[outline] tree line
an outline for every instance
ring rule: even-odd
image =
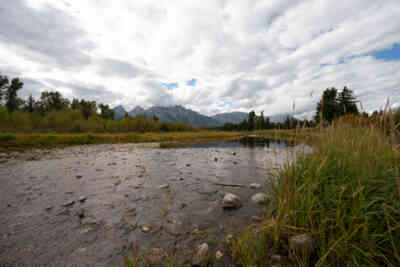
[[[59,91],[45,91],[41,92],[40,98],[36,99],[31,95],[25,100],[17,96],[24,84],[18,77],[11,80],[6,76],[0,75],[0,131],[23,132],[37,131],[40,132],[68,132],[72,133],[87,132],[128,132],[132,131],[136,132],[179,131],[192,131],[196,128],[183,123],[159,121],[158,118],[148,119],[142,116],[138,116],[134,118],[126,117],[119,120],[114,120],[114,110],[107,105],[88,100],[75,98],[71,101],[63,96]]]
[[[258,116],[253,110],[248,114],[248,118],[244,120],[239,124],[225,123],[221,129],[230,131],[237,130],[245,130],[247,131],[273,129],[292,129],[300,127],[310,128],[320,124],[325,125],[329,125],[335,120],[346,115],[361,116],[364,118],[368,118],[372,119],[382,115],[384,111],[375,111],[370,115],[364,111],[361,114],[357,106],[358,101],[353,92],[346,85],[341,91],[334,87],[325,89],[317,105],[315,114],[312,120],[300,120],[288,115],[283,122],[271,122],[269,117],[264,117],[263,111]],[[393,118],[395,123],[400,124],[400,107],[393,111]],[[399,124],[396,128],[400,128]]]
[[[275,122],[271,121],[269,117],[264,117],[264,112],[262,111],[260,115],[256,115],[255,110],[248,113],[248,118],[243,120],[241,123],[237,124],[229,123],[225,123],[221,128],[222,130],[231,131],[251,131],[258,130],[281,129],[291,129],[299,127],[311,127],[314,125],[313,122],[306,119],[302,120],[297,119],[291,116],[287,116],[283,122]]]

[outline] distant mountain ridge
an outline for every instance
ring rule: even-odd
[[[154,106],[147,109],[137,106],[130,111],[126,111],[123,106],[120,105],[114,108],[114,118],[118,120],[126,116],[127,115],[132,118],[141,115],[148,118],[153,118],[155,115],[160,121],[180,122],[189,124],[198,127],[212,127],[221,126],[228,123],[238,124],[248,117],[248,113],[242,112],[236,112],[222,113],[211,116],[206,116],[194,111],[179,105],[171,106],[168,107]],[[277,115],[270,118],[271,122],[281,122],[286,119],[287,115]]]

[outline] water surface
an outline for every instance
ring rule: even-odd
[[[220,249],[220,239],[225,235],[236,232],[253,222],[251,217],[260,215],[263,206],[250,202],[251,196],[266,188],[255,190],[248,187],[250,183],[265,183],[273,173],[294,158],[294,153],[308,150],[303,146],[271,141],[255,144],[243,143],[236,141],[193,145],[185,148],[169,149],[158,149],[157,145],[117,144],[80,146],[44,151],[36,151],[13,155],[6,163],[0,163],[0,264],[14,264],[18,266],[121,266],[124,254],[133,246],[138,246],[143,250],[156,248],[160,251],[177,251],[189,260],[193,248],[204,242],[209,243],[212,249]],[[221,201],[226,191],[240,196],[243,206],[236,210],[224,210],[221,206]],[[140,230],[143,225],[149,226],[151,230],[148,234]],[[244,187],[221,186],[217,184],[240,184]],[[168,184],[168,188],[159,189],[161,184]],[[78,201],[82,197],[86,198],[84,202]]]

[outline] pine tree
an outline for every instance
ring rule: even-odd
[[[338,95],[339,114],[341,115],[350,114],[358,114],[359,112],[356,103],[356,99],[353,95],[353,91],[349,89],[345,86],[342,91]]]
[[[19,78],[14,78],[11,82],[11,83],[7,88],[5,95],[6,101],[6,105],[9,112],[11,113],[17,109],[18,107],[19,101],[17,96],[17,92],[23,87],[23,82],[20,81]]]
[[[255,128],[255,124],[256,116],[254,111],[251,111],[248,115],[248,129],[249,131],[253,131]]]
[[[34,111],[35,101],[32,95],[30,95],[28,99],[27,106],[27,111],[31,113]]]
[[[337,98],[337,89],[333,87],[332,88],[328,88],[324,91],[320,101],[317,105],[317,110],[315,118],[316,122],[319,123],[321,119],[330,123],[339,116],[339,106]]]

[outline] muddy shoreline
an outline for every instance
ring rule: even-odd
[[[251,148],[240,145],[212,145],[173,149],[159,149],[156,144],[113,144],[82,146],[4,155],[0,156],[0,264],[14,266],[121,266],[124,255],[137,246],[141,251],[164,252],[177,251],[182,264],[189,264],[196,246],[206,241],[214,251],[220,248],[222,239],[229,234],[235,234],[253,221],[251,216],[259,216],[264,206],[251,202],[251,196],[266,189],[251,189],[247,185],[251,183],[264,184],[270,173],[277,170],[294,158],[294,153],[305,149],[301,146],[288,147],[283,143],[273,143],[267,146]],[[227,191],[239,196],[242,202],[241,209],[227,210],[221,208],[221,200]],[[220,184],[242,184],[244,187],[228,187]],[[143,231],[143,226],[149,227],[148,232]]]

